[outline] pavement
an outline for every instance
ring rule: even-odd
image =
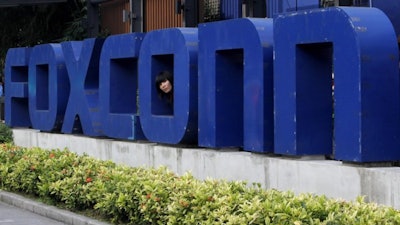
[[[110,224],[90,218],[65,210],[26,198],[16,194],[0,190],[0,225],[110,225]]]

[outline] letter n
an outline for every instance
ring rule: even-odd
[[[274,23],[275,56],[274,73],[275,107],[275,153],[293,155],[333,154],[335,159],[356,162],[391,161],[400,159],[399,142],[399,92],[398,51],[396,36],[391,23],[383,12],[376,8],[342,7],[344,8],[333,7],[326,9],[319,9],[278,16]],[[332,89],[332,72],[334,76],[334,93]]]
[[[242,147],[246,150],[257,152],[271,152],[273,148],[273,60],[273,40],[272,19],[235,19],[232,20],[200,24],[199,30],[199,145],[205,147]]]

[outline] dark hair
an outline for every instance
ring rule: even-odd
[[[155,81],[156,89],[159,97],[161,98],[166,97],[168,101],[171,101],[172,103],[173,95],[173,78],[172,74],[168,71],[162,71],[156,76]],[[172,88],[171,92],[167,93],[164,93],[160,88],[160,84],[165,81],[167,81],[167,80],[171,83],[172,87]]]

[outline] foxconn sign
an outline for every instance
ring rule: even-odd
[[[5,110],[6,124],[14,128],[25,127],[42,131],[131,140],[142,140],[170,144],[191,144],[208,148],[237,147],[249,152],[270,153],[285,155],[329,155],[338,160],[361,162],[400,161],[399,53],[395,32],[390,21],[383,12],[375,8],[359,8],[333,7],[277,16],[273,19],[258,19],[246,18],[199,24],[199,28],[172,28],[152,31],[147,33],[134,33],[110,36],[104,39],[97,38],[39,45],[31,47],[9,49],[6,59]],[[174,99],[172,104],[158,97],[155,85],[155,75],[166,69],[173,74]]]

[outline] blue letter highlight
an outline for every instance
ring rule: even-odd
[[[196,28],[171,28],[149,32],[146,35],[141,46],[139,64],[139,102],[140,120],[144,134],[149,141],[173,144],[180,143],[193,143],[197,142],[197,63],[198,37],[198,33]],[[155,87],[155,78],[158,73],[164,70],[168,70],[172,73],[174,78],[173,85],[173,104],[167,104],[164,99],[159,99]]]
[[[7,92],[5,96],[5,121],[9,126],[14,127],[31,127],[31,122],[29,114],[28,93],[28,72],[29,60],[31,48],[10,48],[7,53],[5,65],[5,88]]]
[[[272,19],[236,19],[225,21],[200,24],[199,29],[200,48],[199,57],[199,145],[205,147],[233,147],[238,146],[253,152],[272,152],[273,148],[273,40],[273,26]]]
[[[103,42],[105,40],[92,38],[81,41],[75,41],[65,42],[61,43],[65,58],[65,63],[67,67],[69,78],[71,85],[71,89],[65,115],[64,123],[62,129],[63,133],[83,133],[89,136],[99,136],[103,134],[102,127],[103,120],[100,116],[99,101],[99,60]]]
[[[99,89],[100,93],[101,117],[103,121],[105,135],[109,137],[129,139],[134,140],[145,139],[142,131],[138,114],[138,60],[140,47],[144,34],[140,33],[132,33],[130,34],[117,35],[108,37],[104,42],[100,60],[100,85]]]
[[[386,15],[376,8],[345,7],[341,8],[332,7],[327,9],[313,10],[278,16],[274,22],[275,57],[274,89],[275,93],[275,153],[293,155],[334,154],[335,159],[358,162],[400,160],[399,141],[399,89],[398,54],[396,36],[392,26]],[[332,95],[332,73],[334,73],[334,95]]]
[[[29,95],[29,112],[33,128],[44,131],[60,131],[64,117],[66,105],[69,93],[70,86],[66,69],[65,67],[64,58],[60,44],[44,44],[33,47],[30,58],[29,67],[28,89]]]

